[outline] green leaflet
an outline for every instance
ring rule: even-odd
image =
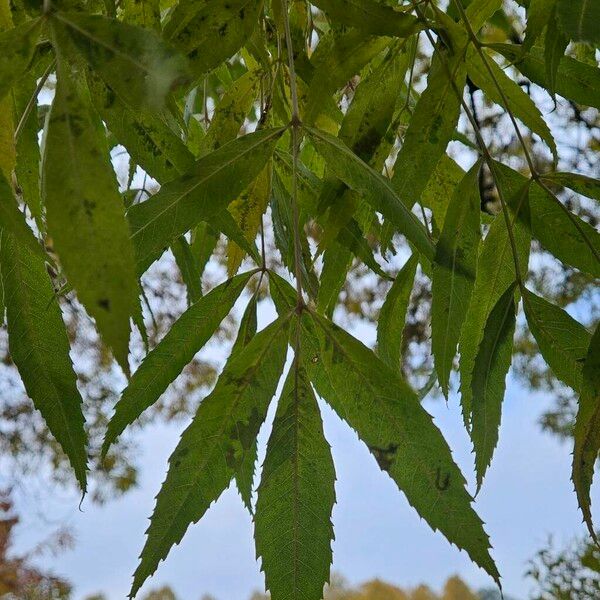
[[[26,72],[34,54],[35,46],[41,30],[41,19],[36,19],[0,33],[0,100],[4,97],[16,81]]]
[[[452,198],[456,188],[465,176],[465,171],[451,158],[447,154],[443,154],[421,196],[421,203],[432,210],[435,222],[439,228],[443,228],[450,199]]]
[[[319,116],[334,92],[343,86],[378,54],[384,50],[389,44],[389,39],[367,36],[361,31],[352,29],[339,34],[332,34],[332,39],[327,38],[317,48],[311,61],[315,66],[306,97],[303,119],[307,125],[315,125]]]
[[[196,162],[193,168],[182,176],[165,184],[160,191],[145,202],[132,206],[127,215],[129,221],[136,253],[138,273],[143,273],[177,237],[194,227],[197,223],[208,219],[223,211],[258,175],[272,154],[276,143],[286,129],[276,128],[262,130],[234,140]]]
[[[7,315],[10,356],[18,369],[28,395],[42,415],[49,429],[67,456],[82,490],[86,491],[87,452],[82,409],[82,400],[76,385],[76,377],[69,354],[69,343],[60,308],[43,260],[8,232],[2,231],[0,241],[0,259],[2,282]]]
[[[491,312],[503,294],[515,281],[515,270],[506,223],[503,215],[498,215],[492,223],[480,249],[477,265],[477,274],[470,302],[461,332],[459,343],[461,384],[460,389],[464,420],[468,426],[471,416],[472,394],[472,376],[479,347],[483,338],[485,326]],[[527,188],[505,177],[497,177],[507,203],[521,206],[518,220],[511,216],[514,221],[513,227],[519,263],[524,274],[528,263],[531,239],[528,223],[529,206],[524,192]]]
[[[133,423],[144,411],[155,403],[184,368],[211,338],[224,318],[228,315],[240,294],[255,271],[251,271],[228,280],[211,291],[186,310],[157,345],[145,358],[130,380],[115,408],[115,412],[109,423],[102,448],[104,456],[111,445],[129,424]]]
[[[521,120],[525,126],[542,138],[548,145],[556,160],[558,155],[556,145],[553,136],[540,111],[528,94],[503,71],[491,57],[487,57],[486,61],[493,73],[493,79],[486,67],[483,60],[475,49],[467,53],[467,68],[470,79],[495,103],[511,110],[515,116]],[[508,103],[508,108],[495,84],[499,84]]]
[[[272,163],[270,160],[256,178],[240,196],[231,203],[229,210],[249,243],[253,243],[261,226],[263,215],[267,208],[271,194]],[[227,269],[230,276],[236,273],[246,255],[245,249],[240,248],[234,241],[229,240],[227,248]]]
[[[428,260],[433,260],[434,248],[427,234],[425,228],[415,216],[400,199],[394,190],[389,180],[383,177],[365,163],[351,151],[338,139],[324,132],[311,128],[305,128],[318,153],[322,155],[331,171],[350,188],[363,195],[366,201],[370,204],[395,226],[423,255]]]
[[[407,37],[423,29],[423,25],[418,21],[416,17],[373,0],[316,0],[313,4],[324,11],[333,21],[356,28],[363,32],[375,35],[381,35]]]
[[[406,206],[411,207],[419,201],[424,190],[454,133],[460,113],[460,101],[456,91],[461,95],[466,81],[466,67],[461,55],[448,56],[444,51],[438,49],[434,55],[427,86],[417,102],[394,167],[393,186],[398,196]],[[451,69],[452,79],[448,76],[447,69]]]
[[[320,285],[317,298],[317,306],[319,311],[330,317],[332,316],[341,290],[346,280],[347,274],[352,262],[352,253],[348,249],[337,242],[332,242],[328,247],[323,254],[323,267],[320,279]]]
[[[301,598],[305,600],[321,600],[324,584],[328,582],[332,558],[331,543],[334,537],[331,515],[335,499],[335,471],[329,445],[324,436],[320,411],[301,358],[297,356],[289,372],[279,401],[271,435],[269,439],[258,494],[255,518],[256,555],[261,557],[267,588],[274,599],[281,600]]]
[[[247,509],[252,515],[252,495],[255,471],[255,466],[257,459],[257,440],[255,440],[250,449],[245,455],[235,474],[235,479],[237,487],[243,502]],[[238,334],[232,349],[231,356],[243,351],[257,333],[257,292],[251,298],[246,307],[239,327]]]
[[[544,359],[558,378],[577,392],[582,392],[582,368],[590,342],[591,336],[585,328],[561,308],[526,290],[523,297],[523,303],[528,325],[538,345]]]
[[[190,245],[184,236],[179,236],[170,247],[172,251],[187,291],[188,306],[198,301],[202,296],[202,287],[201,282],[202,274],[192,252]]]
[[[589,346],[583,365],[583,386],[579,400],[579,409],[575,423],[572,477],[579,505],[592,538],[596,541],[596,536],[592,520],[590,491],[594,474],[594,469],[600,449],[600,326],[597,326]]]
[[[98,78],[93,80],[89,77],[95,106],[108,128],[118,141],[125,146],[133,161],[140,166],[150,175],[162,184],[173,179],[193,167],[195,159],[178,134],[169,127],[162,113],[156,114],[145,108],[134,111],[130,109],[117,97],[113,91]]]
[[[156,110],[163,106],[167,95],[175,88],[187,81],[189,77],[186,60],[162,41],[158,35],[151,31],[99,15],[87,15],[80,13],[67,13],[55,12],[52,18],[64,27],[74,44],[93,70],[97,72],[124,102],[133,108],[146,107]]]
[[[223,95],[215,111],[206,134],[201,143],[201,157],[217,149],[225,143],[236,138],[245,119],[257,96],[260,79],[259,74],[254,71],[248,71],[232,83]]]
[[[596,277],[600,277],[600,262],[597,257],[600,253],[600,235],[595,228],[559,205],[560,201],[535,183],[531,186],[529,191],[532,233],[540,242],[544,248],[550,252],[563,263],[570,265]],[[513,181],[513,185],[526,185],[527,179],[505,165],[494,163],[497,171],[504,177]],[[562,233],[556,236],[557,231]]]
[[[43,261],[46,259],[46,255],[26,222],[23,214],[19,209],[14,197],[13,192],[4,175],[0,171],[0,227],[13,236],[19,244],[25,246],[34,256]]]
[[[262,0],[207,0],[203,2],[197,2],[193,0],[183,0],[177,4],[164,28],[164,34],[178,49],[187,54],[195,75],[199,76],[211,70],[237,52],[251,35],[258,20],[257,18],[263,4]]]
[[[489,553],[489,542],[481,521],[471,506],[472,499],[465,488],[466,483],[458,467],[453,461],[449,447],[427,412],[422,408],[416,395],[403,379],[360,342],[332,323],[314,313],[310,319],[303,316],[301,346],[306,357],[307,370],[316,390],[356,432],[372,453],[381,468],[389,474],[421,517],[425,519],[434,530],[440,530],[448,540],[467,552],[473,561],[483,568],[497,581],[499,576]]]
[[[147,538],[129,597],[134,597],[145,580],[154,573],[160,561],[166,557],[172,545],[179,543],[190,524],[198,521],[210,506],[227,487],[253,445],[266,415],[269,404],[275,392],[285,362],[290,315],[279,319],[257,334],[243,351],[231,357],[224,369],[213,391],[202,402],[190,426],[185,430],[177,447],[170,458],[167,477],[157,497],[156,504],[147,533]]]
[[[464,177],[455,190],[449,205],[440,238],[437,244],[435,262],[433,263],[431,324],[432,330],[432,350],[439,381],[445,396],[448,396],[449,379],[461,330],[468,308],[477,269],[477,255],[481,237],[479,175],[481,165],[478,161]]]
[[[600,109],[600,69],[578,61],[568,56],[563,56],[558,67],[555,85],[558,94],[568,99],[581,104]],[[521,56],[520,47],[516,45],[504,44],[492,44],[491,48],[505,56],[509,61],[514,62],[516,67],[523,75],[542,87],[549,86],[545,72],[544,49],[537,46],[533,47],[527,55]]]
[[[574,173],[565,173],[559,172],[545,174],[541,177],[545,182],[554,185],[558,185],[569,188],[577,193],[596,200],[600,201],[600,180],[585,176],[585,175]]]
[[[396,372],[400,372],[402,345],[402,336],[406,320],[406,315],[414,282],[418,260],[413,253],[397,275],[387,295],[379,315],[377,329],[377,344],[378,354],[382,361]]]
[[[109,157],[101,121],[93,110],[85,82],[71,54],[66,55],[65,41],[60,32],[53,29],[55,47],[58,61],[58,84],[47,127],[43,165],[43,187],[48,229],[70,284],[76,289],[78,297],[90,315],[95,318],[99,332],[124,370],[128,371],[127,359],[130,328],[129,320],[138,302],[138,286],[136,281],[133,251],[123,205]]]
[[[574,41],[579,42],[586,42],[595,45],[600,44],[600,31],[598,24],[600,21],[600,4],[595,0],[557,0],[557,14],[560,27],[567,36]]]
[[[494,13],[502,8],[503,0],[472,0],[468,5],[466,9],[466,15],[473,31],[478,31]]]
[[[550,16],[547,27],[545,39],[544,55],[545,61],[545,71],[547,87],[548,91],[554,100],[555,97],[557,73],[562,59],[568,46],[568,40],[562,33],[558,26],[556,11],[555,9]]]
[[[525,39],[522,46],[523,51],[529,51],[534,45],[541,35],[549,20],[553,13],[556,2],[556,0],[530,0],[527,12],[527,25]]]
[[[502,403],[504,398],[506,377],[511,363],[516,316],[515,295],[516,284],[512,284],[501,296],[489,315],[474,363],[471,386],[472,396],[472,419],[471,438],[474,446],[477,483],[477,489],[480,489],[486,472],[491,462],[492,456],[498,441],[498,432],[500,427]]]

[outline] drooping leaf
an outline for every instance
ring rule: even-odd
[[[446,442],[408,384],[363,344],[335,325],[314,313],[310,318],[303,317],[301,345],[306,357],[306,368],[318,394],[355,430],[374,456],[382,470],[386,471],[406,496],[409,502],[434,530],[440,530],[450,542],[465,550],[474,561],[498,581],[498,573],[489,553],[489,542],[481,521],[471,506],[472,499],[465,488],[465,481],[451,454]]]
[[[594,471],[600,449],[600,326],[597,326],[589,346],[583,365],[583,385],[579,400],[579,408],[575,424],[572,476],[579,505],[592,538],[597,541],[592,519],[590,489],[593,481]]]
[[[576,60],[568,56],[563,56],[559,63],[555,84],[556,93],[572,101],[588,106],[600,109],[600,69]],[[510,61],[514,63],[516,68],[526,77],[535,83],[547,89],[550,85],[545,72],[544,49],[536,45],[525,56],[521,56],[519,46],[507,44],[491,44],[492,48],[503,55]]]
[[[329,572],[332,559],[331,543],[334,537],[331,515],[335,499],[335,471],[329,445],[324,436],[319,408],[301,359],[298,355],[289,372],[279,401],[271,435],[269,439],[258,494],[255,518],[255,535],[257,555],[261,558],[267,589],[275,599],[288,599],[321,600],[324,586],[329,580]]]
[[[379,357],[391,368],[395,371],[399,371],[401,362],[402,338],[411,293],[413,288],[418,260],[416,256],[412,255],[397,275],[387,295],[379,315],[377,329],[377,345]]]
[[[240,196],[231,203],[229,210],[249,243],[253,243],[261,225],[263,215],[267,208],[271,193],[271,182],[272,166],[269,161],[256,178]],[[230,239],[227,250],[227,267],[230,277],[237,272],[245,256],[246,252]]]
[[[594,0],[557,0],[557,12],[559,24],[564,33],[574,41],[595,44],[600,44],[600,31],[598,24],[600,21],[600,3]]]
[[[544,140],[548,145],[556,158],[557,156],[557,148],[552,134],[539,109],[528,94],[503,71],[491,57],[486,57],[487,64],[494,75],[491,76],[484,61],[477,51],[470,51],[467,56],[467,66],[470,79],[495,103],[508,109],[530,129]],[[497,84],[502,88],[502,94],[498,91]]]
[[[115,412],[109,423],[103,445],[103,454],[107,452],[109,447],[125,429],[128,425],[132,423],[148,408],[154,404],[185,367],[210,339],[218,328],[220,323],[229,313],[243,289],[254,272],[251,271],[226,281],[204,296],[184,312],[159,343],[145,358],[130,380],[115,408]]]
[[[55,12],[52,18],[61,24],[78,50],[93,70],[97,72],[124,102],[134,108],[145,107],[157,110],[163,106],[167,95],[174,89],[189,79],[186,60],[161,40],[159,36],[152,31],[99,15],[89,15],[81,13],[67,13]]]
[[[45,258],[45,254],[26,222],[23,214],[19,209],[11,188],[2,173],[0,171],[0,228],[11,234],[19,244],[24,246],[34,255],[43,261]]]
[[[86,438],[82,408],[82,399],[76,385],[76,377],[69,354],[69,343],[60,308],[43,260],[4,229],[0,235],[0,266],[7,316],[10,355],[20,373],[26,392],[42,415],[50,431],[67,455],[81,489],[85,492],[87,463]]]
[[[327,105],[327,101],[335,91],[343,86],[378,54],[388,46],[389,40],[366,35],[359,30],[351,29],[340,34],[332,35],[331,40],[327,39],[319,44],[311,61],[315,66],[307,93],[303,119],[306,124],[313,125],[317,122],[317,118]]]
[[[498,215],[492,223],[480,249],[477,266],[477,274],[468,310],[462,328],[459,343],[461,383],[460,387],[463,415],[466,425],[470,422],[472,402],[472,376],[478,350],[484,335],[485,327],[491,312],[505,291],[515,282],[516,276],[509,235],[503,215]],[[519,264],[524,272],[528,264],[531,238],[529,230],[528,186],[499,176],[499,181],[504,197],[516,207],[511,216]]]
[[[427,235],[425,228],[400,199],[389,181],[367,165],[351,151],[338,139],[324,132],[311,128],[306,128],[311,140],[318,152],[322,155],[331,171],[350,188],[355,190],[364,196],[365,200],[392,222],[399,232],[406,236],[424,256],[427,260],[432,260],[434,252],[433,244]]]
[[[554,100],[557,87],[557,76],[560,64],[568,45],[568,40],[559,27],[557,17],[556,8],[550,16],[547,26],[544,48],[545,68],[546,83],[548,91]]]
[[[316,0],[313,4],[322,10],[335,22],[354,27],[363,32],[375,35],[381,35],[407,37],[421,30],[423,26],[416,17],[404,11],[395,9],[374,0]]]
[[[130,328],[129,321],[139,303],[132,244],[121,197],[118,191],[116,178],[110,162],[102,124],[94,110],[79,65],[75,62],[61,31],[53,29],[55,49],[58,60],[58,84],[47,127],[43,168],[43,187],[48,229],[69,281],[78,293],[78,297],[90,315],[95,318],[99,332],[124,370],[128,371],[127,359]]]
[[[261,171],[274,150],[274,146],[285,130],[280,128],[262,130],[232,141],[210,154],[200,159],[188,173],[164,185],[159,192],[146,201],[132,207],[127,214],[135,247],[138,273],[143,273],[152,262],[157,259],[173,240],[193,227],[199,222],[211,218],[224,210],[230,202],[239,196]]]
[[[242,352],[232,357],[225,367],[213,391],[202,402],[190,426],[185,430],[177,447],[170,458],[167,477],[157,497],[156,504],[147,533],[147,538],[129,597],[134,597],[145,580],[154,573],[160,561],[165,559],[171,547],[181,540],[189,525],[198,521],[210,506],[228,486],[255,440],[279,381],[286,355],[289,321],[288,316],[279,319],[257,334]]]
[[[556,4],[556,0],[530,0],[527,10],[527,25],[525,39],[523,43],[523,50],[528,51],[533,47],[535,43],[540,37],[544,29],[547,25],[553,13]]]
[[[323,254],[323,268],[320,277],[320,285],[317,298],[317,307],[320,312],[330,317],[332,316],[341,290],[346,279],[348,271],[352,263],[352,253],[344,246],[336,242],[332,242],[328,247]]]
[[[0,100],[4,97],[17,79],[21,77],[27,69],[32,59],[35,49],[35,45],[40,33],[42,23],[41,19],[36,19],[25,23],[16,27],[0,33]]]
[[[578,392],[582,392],[582,367],[590,344],[591,336],[584,326],[570,316],[566,311],[531,292],[526,290],[523,296],[523,303],[528,325],[538,345],[542,355],[556,377]]]
[[[188,306],[198,301],[202,296],[202,292],[201,279],[202,275],[193,255],[190,245],[184,236],[179,236],[171,246],[171,250],[175,258],[176,263],[179,269],[187,291]]]
[[[252,515],[252,496],[255,472],[255,465],[257,460],[258,446],[256,439],[249,450],[245,455],[235,475],[236,486],[247,509]],[[244,312],[239,328],[237,337],[233,346],[231,355],[242,352],[254,337],[257,331],[257,294],[255,293],[251,298]]]
[[[544,174],[542,178],[545,182],[548,182],[554,185],[558,185],[569,188],[574,191],[587,197],[600,201],[600,180],[577,173],[566,173],[559,172]]]
[[[432,330],[432,350],[439,382],[446,397],[448,396],[449,379],[462,326],[467,312],[476,274],[478,249],[481,236],[480,213],[479,174],[481,166],[478,161],[458,185],[450,202],[446,215],[442,232],[436,248],[436,256],[433,264],[431,324]]]
[[[515,287],[513,283],[502,295],[488,316],[483,335],[474,363],[471,386],[472,394],[472,419],[471,438],[474,446],[477,483],[477,490],[481,487],[485,474],[491,462],[494,451],[498,441],[498,433],[501,419],[502,403],[504,399],[506,377],[511,363],[516,315],[515,296]]]
[[[394,189],[403,203],[410,207],[419,201],[424,190],[454,133],[460,113],[460,99],[466,80],[466,67],[459,54],[450,59],[444,50],[437,50],[433,58],[432,66],[427,79],[428,85],[416,104],[394,167],[394,174],[392,180]]]
[[[251,35],[257,23],[257,17],[262,7],[262,0],[208,0],[200,3],[193,0],[183,0],[176,5],[164,27],[164,34],[178,49],[186,54],[190,60],[195,75],[199,76],[213,69],[223,61],[234,55]]]

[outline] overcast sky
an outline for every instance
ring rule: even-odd
[[[357,436],[322,403],[326,436],[332,446],[337,474],[337,501],[333,517],[336,535],[333,567],[355,584],[377,576],[400,586],[413,586],[423,582],[439,589],[447,577],[457,573],[475,588],[493,585],[485,573],[472,565],[469,559],[421,520],[386,474],[382,473]],[[537,421],[549,398],[525,390],[509,380],[499,446],[476,505],[494,544],[493,554],[502,575],[505,592],[525,600],[531,585],[524,576],[528,561],[552,534],[559,545],[584,532],[570,481],[570,447],[541,432]],[[73,583],[77,600],[96,592],[104,592],[109,600],[120,600],[126,598],[156,494],[165,475],[167,460],[186,424],[155,426],[141,432],[140,487],[120,499],[98,508],[87,500],[79,513],[75,497],[48,502],[49,517],[66,520],[76,534],[76,548],[43,562]],[[252,590],[263,588],[263,578],[255,558],[251,520],[233,487],[223,494],[199,523],[190,527],[181,545],[173,548],[166,562],[162,563],[155,577],[144,586],[143,593],[160,585],[170,584],[182,600],[198,600],[207,592],[222,600],[247,600]],[[473,488],[472,459],[469,441],[462,425],[457,395],[453,395],[447,407],[444,401],[425,402],[448,440],[456,458]],[[22,545],[39,540],[39,528],[24,524],[19,535]],[[365,343],[372,344],[374,332],[368,328],[358,332]],[[262,431],[263,449],[267,434],[268,425]],[[592,499],[600,506],[596,489]]]

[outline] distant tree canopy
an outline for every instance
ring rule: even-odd
[[[319,600],[330,571],[335,470],[316,397],[328,403],[355,432],[419,515],[466,554],[500,584],[488,537],[448,444],[420,402],[426,395],[459,389],[464,422],[474,447],[477,491],[482,485],[497,444],[507,374],[511,366],[536,389],[556,391],[559,403],[543,424],[574,439],[572,479],[585,522],[594,538],[589,492],[600,443],[600,331],[597,327],[600,256],[598,167],[600,88],[600,3],[581,0],[313,0],[105,0],[0,0],[0,273],[4,350],[1,442],[20,474],[42,457],[51,461],[58,478],[74,477],[85,494],[91,474],[93,498],[101,500],[136,483],[127,433],[155,416],[194,415],[170,459],[130,593],[131,597],[233,480],[254,519],[256,547],[272,598]],[[280,383],[284,379],[259,485],[255,486],[258,434]],[[374,350],[348,332],[352,315],[378,323]],[[225,366],[198,355],[214,339],[234,340]],[[270,305],[271,323],[258,332],[258,305]],[[232,325],[240,297],[246,303],[237,331]]]

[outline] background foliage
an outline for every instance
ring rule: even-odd
[[[544,426],[574,440],[573,481],[583,515],[593,536],[589,490],[600,444],[597,289],[600,268],[597,224],[599,100],[597,2],[471,0],[397,2],[213,0],[93,2],[4,0],[0,22],[0,260],[4,350],[2,442],[19,474],[50,458],[59,481],[74,476],[85,493],[91,464],[92,494],[99,501],[136,483],[126,429],[154,418],[194,415],[170,461],[135,577],[131,596],[234,478],[255,523],[256,545],[273,598],[319,598],[330,572],[335,470],[322,428],[317,396],[327,402],[356,432],[420,515],[499,582],[486,534],[448,446],[419,401],[426,395],[459,387],[465,424],[473,442],[478,490],[497,444],[506,375],[510,366],[534,388],[554,391],[558,408],[544,417]],[[255,486],[256,437],[287,369],[259,486]],[[221,374],[197,355],[215,337],[236,340]],[[377,348],[372,351],[342,328],[354,317],[378,322]],[[257,307],[268,296],[279,317],[257,334]],[[248,301],[236,335],[231,316],[241,296]],[[206,265],[215,254],[223,268],[214,272]],[[21,393],[21,381],[41,420]]]

